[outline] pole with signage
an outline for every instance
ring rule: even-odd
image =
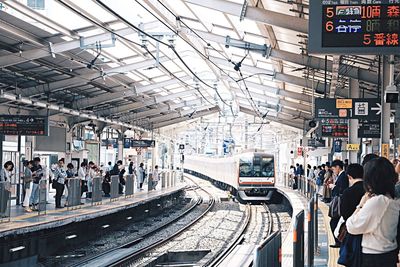
[[[357,149],[352,150],[348,149],[348,158],[350,163],[358,163],[358,155],[360,144],[360,140],[358,134],[359,123],[357,119],[350,119],[349,122],[349,144],[356,144],[358,145]],[[360,94],[359,84],[358,80],[354,79],[350,79],[350,96],[355,99],[359,98]],[[360,104],[358,104],[358,107],[360,107]],[[363,104],[364,108],[366,107]],[[356,146],[351,146],[354,147]]]

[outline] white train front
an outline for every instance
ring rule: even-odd
[[[273,198],[275,190],[275,166],[274,155],[257,152],[249,152],[225,158],[221,158],[202,156],[189,156],[185,157],[184,168],[186,172],[201,178],[209,179],[224,189],[229,190],[242,202],[263,201],[269,201]]]

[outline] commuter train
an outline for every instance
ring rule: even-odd
[[[275,161],[274,155],[257,152],[249,152],[225,158],[218,158],[202,156],[189,156],[185,157],[184,168],[185,172],[203,178],[209,179],[224,189],[231,191],[240,202],[272,201],[276,191],[275,184]]]

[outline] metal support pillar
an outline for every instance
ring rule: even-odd
[[[349,143],[352,144],[358,144],[360,143],[360,139],[358,137],[358,128],[359,124],[357,119],[350,119],[349,122]],[[350,79],[350,98],[359,98],[360,96],[359,82],[355,79]],[[358,151],[349,151],[348,158],[350,163],[358,163]]]
[[[391,110],[390,103],[385,103],[385,93],[386,87],[393,84],[394,77],[394,56],[384,56],[383,63],[383,71],[382,69],[383,76],[381,89],[382,93],[381,95],[382,103],[381,129],[381,135],[380,150],[382,155],[382,144],[390,144],[390,122]]]
[[[118,160],[123,160],[123,145],[124,147],[123,141],[122,139],[118,139]]]
[[[3,145],[4,135],[2,134],[0,134],[0,165],[1,163],[0,167],[2,168],[4,163],[3,162]]]

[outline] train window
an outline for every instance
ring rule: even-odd
[[[262,175],[261,166],[261,157],[255,156],[254,158],[253,165],[254,177],[260,177],[264,175]]]
[[[239,176],[242,177],[251,177],[253,176],[252,172],[253,168],[253,163],[252,158],[240,158],[239,167]]]
[[[262,157],[261,164],[261,176],[264,177],[274,177],[274,158],[272,157]]]

